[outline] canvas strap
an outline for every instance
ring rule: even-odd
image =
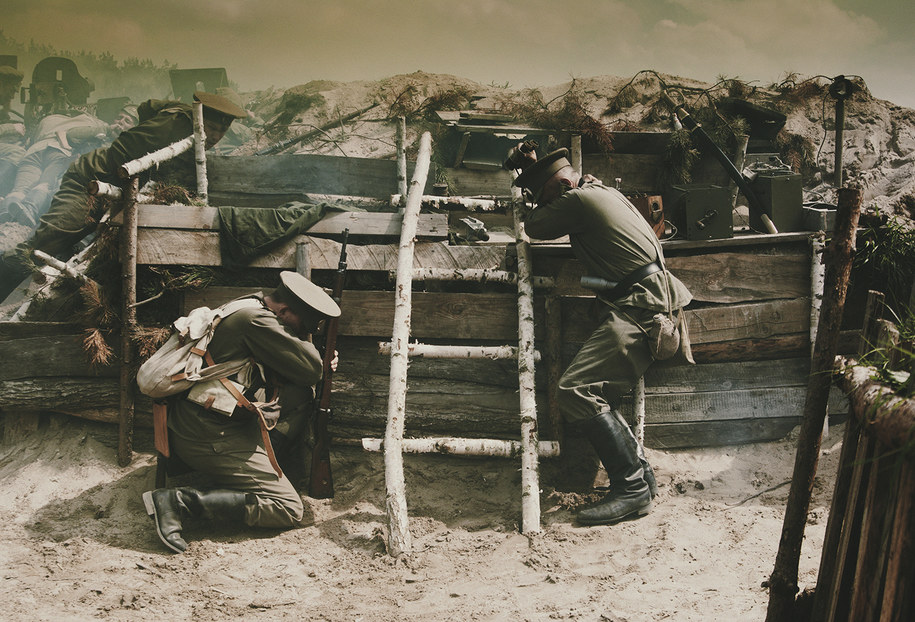
[[[242,392],[237,389],[233,383],[226,378],[219,379],[226,388],[236,399],[238,405],[244,408],[253,414],[257,416],[264,446],[270,463],[273,468],[280,478],[283,474],[275,455],[269,435],[269,428],[263,413],[258,407],[247,399]],[[215,363],[210,353],[206,352],[204,356],[207,365],[211,366]]]

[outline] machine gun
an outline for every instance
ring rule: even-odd
[[[728,157],[687,110],[684,105],[677,102],[664,90],[661,96],[672,109],[682,124],[696,141],[700,149],[709,153],[714,156],[747,199],[750,209],[758,216],[769,233],[774,234],[778,232],[770,217],[745,178],[737,169]]]
[[[309,496],[320,499],[334,497],[333,480],[329,456],[330,438],[328,430],[328,421],[332,414],[331,401],[333,369],[331,365],[336,355],[336,341],[339,318],[329,318],[326,325],[323,364],[323,375],[317,391],[314,424],[315,445],[313,451],[309,487]],[[333,300],[340,305],[347,267],[346,250],[348,229],[344,229],[340,256],[332,293]]]

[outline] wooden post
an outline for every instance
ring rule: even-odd
[[[572,168],[580,175],[582,174],[582,142],[581,135],[573,135],[571,138],[571,148],[570,153]]]
[[[858,354],[860,358],[868,355],[873,351],[876,346],[876,341],[878,330],[878,322],[882,318],[885,305],[885,297],[884,293],[873,290],[869,290],[865,310],[859,343]]]
[[[417,162],[406,203],[401,230],[395,289],[395,302],[390,369],[388,412],[384,444],[385,477],[386,485],[386,509],[388,520],[388,553],[395,557],[412,552],[411,534],[409,530],[405,492],[402,449],[407,384],[408,352],[411,317],[413,261],[417,222],[431,157],[431,133],[425,132],[421,137]]]
[[[792,619],[798,587],[797,582],[800,553],[819,454],[821,437],[832,376],[846,294],[854,255],[856,231],[860,213],[862,193],[859,188],[843,188],[839,190],[836,230],[827,252],[826,261],[825,292],[808,386],[792,481],[775,565],[770,580],[770,594],[766,622],[782,622]]]
[[[308,251],[308,244],[305,242],[296,242],[295,259],[295,268],[297,273],[311,280],[311,268]]]
[[[645,416],[646,412],[645,383],[644,376],[641,376],[636,386],[633,405],[636,423],[636,438],[640,446],[644,447]]]
[[[208,204],[208,185],[206,155],[206,136],[203,121],[203,103],[194,101],[193,114],[194,140],[195,150],[195,157],[197,180],[197,194],[204,204]]]
[[[734,165],[737,170],[742,172],[744,167],[749,138],[748,134],[741,134],[737,136],[737,149],[736,149]],[[729,185],[730,203],[733,217],[733,210],[735,210],[737,205],[737,201],[740,189],[736,183],[732,179]]]
[[[549,416],[554,440],[562,445],[563,440],[562,415],[558,402],[558,386],[562,371],[562,357],[561,353],[562,341],[562,326],[561,297],[549,294],[545,299],[546,357]]]
[[[397,167],[398,181],[398,190],[400,197],[399,206],[403,206],[407,195],[407,165],[405,144],[406,136],[406,124],[404,116],[399,116],[397,121],[396,138]]]
[[[516,202],[514,206],[518,279],[518,305],[519,339],[518,357],[522,455],[521,461],[522,515],[522,534],[540,533],[540,496],[538,454],[538,436],[534,368],[534,331],[533,288],[531,282],[531,253],[529,240],[524,232],[521,216],[522,203]]]
[[[138,178],[132,177],[127,185],[124,200],[124,221],[121,234],[122,305],[121,312],[121,349],[119,427],[118,460],[120,466],[127,466],[132,458],[132,447],[134,418],[133,369],[133,348],[132,339],[136,330],[136,270],[137,248],[137,197],[139,185]]]

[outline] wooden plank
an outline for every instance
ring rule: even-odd
[[[402,214],[389,212],[331,212],[307,230],[309,234],[338,234],[345,228],[350,228],[350,235],[365,235],[398,237],[400,233]],[[219,231],[217,207],[207,206],[169,206],[145,204],[140,206],[138,226],[142,228],[151,228],[205,230]],[[417,225],[417,235],[422,238],[448,239],[448,214],[425,213],[420,215]]]
[[[810,278],[809,253],[744,253],[722,252],[708,254],[670,257],[666,260],[667,268],[687,286],[696,301],[718,303],[754,302],[764,300],[810,297]],[[585,268],[577,259],[548,257],[538,261],[535,272],[539,275],[553,277],[556,284],[553,294],[569,296],[588,296],[594,293],[580,286],[580,278],[585,275]]]
[[[0,340],[0,380],[11,380],[37,377],[60,376],[93,376],[116,377],[118,373],[118,366],[116,362],[109,366],[99,367],[90,366],[83,344],[84,334],[25,338],[10,340]]]
[[[748,361],[725,363],[712,363],[692,365],[672,365],[665,362],[654,363],[645,374],[646,390],[648,394],[726,391],[763,388],[772,389],[784,387],[806,387],[810,364],[809,358],[793,358],[789,359],[758,361]]]
[[[806,394],[806,386],[766,388],[704,392],[684,392],[653,394],[646,391],[646,423],[702,422],[713,421],[731,421],[795,415],[800,423]],[[831,393],[830,412],[836,414],[849,412],[841,392]],[[630,410],[631,398],[623,399],[626,411]]]
[[[141,229],[138,233],[138,265],[185,265],[220,266],[219,234],[214,232],[155,229]],[[462,268],[500,268],[505,257],[505,248],[497,246],[450,246],[441,242],[417,242],[414,263],[415,267]],[[260,268],[295,269],[295,243],[306,242],[313,270],[335,270],[339,262],[340,243],[332,240],[307,236],[297,236],[286,245],[253,260],[249,266]],[[388,272],[396,268],[397,244],[384,245],[354,245],[347,248],[349,270],[380,270]]]
[[[789,299],[810,297],[810,263],[809,254],[755,254],[724,252],[711,254],[672,257],[667,260],[668,267],[688,288],[696,301],[720,303],[732,303],[773,299]]]
[[[807,332],[809,324],[809,302],[805,299],[796,299],[703,308],[686,311],[691,341],[695,344],[753,339],[763,339],[779,335],[788,335]],[[563,302],[563,312],[566,341],[582,342],[588,338],[597,324],[588,316],[593,299],[583,298],[565,298]]]
[[[493,340],[507,342],[517,340],[517,319],[516,294],[475,294],[439,292],[413,292],[411,336],[417,338],[465,339],[482,341]],[[344,290],[341,300],[343,310],[338,327],[340,336],[376,337],[380,340],[390,340],[394,316],[394,292],[384,291]],[[217,306],[238,296],[257,291],[256,288],[239,288],[223,287],[185,293],[184,312],[199,306]]]
[[[395,160],[329,156],[309,154],[290,154],[270,156],[207,156],[210,189],[214,192],[252,194],[317,193],[363,196],[368,197],[387,198],[398,192],[397,164]],[[408,178],[412,175],[416,162],[408,162]],[[427,185],[430,190],[432,175]]]
[[[696,423],[673,423],[656,425],[646,424],[645,431],[645,443],[647,447],[659,449],[680,449],[696,447],[716,447],[781,440],[801,422],[799,417],[771,417],[769,418],[749,419],[723,422],[719,421]]]

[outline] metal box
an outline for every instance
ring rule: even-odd
[[[729,238],[733,236],[733,226],[730,190],[726,187],[715,185],[681,185],[671,187],[670,199],[667,203],[671,208],[674,222],[678,228],[680,236],[690,240],[705,240]]]
[[[805,230],[803,211],[803,196],[801,175],[788,170],[771,171],[759,172],[751,184],[751,189],[779,232],[800,231]],[[761,219],[752,209],[750,215],[750,226],[759,231],[766,231]]]

